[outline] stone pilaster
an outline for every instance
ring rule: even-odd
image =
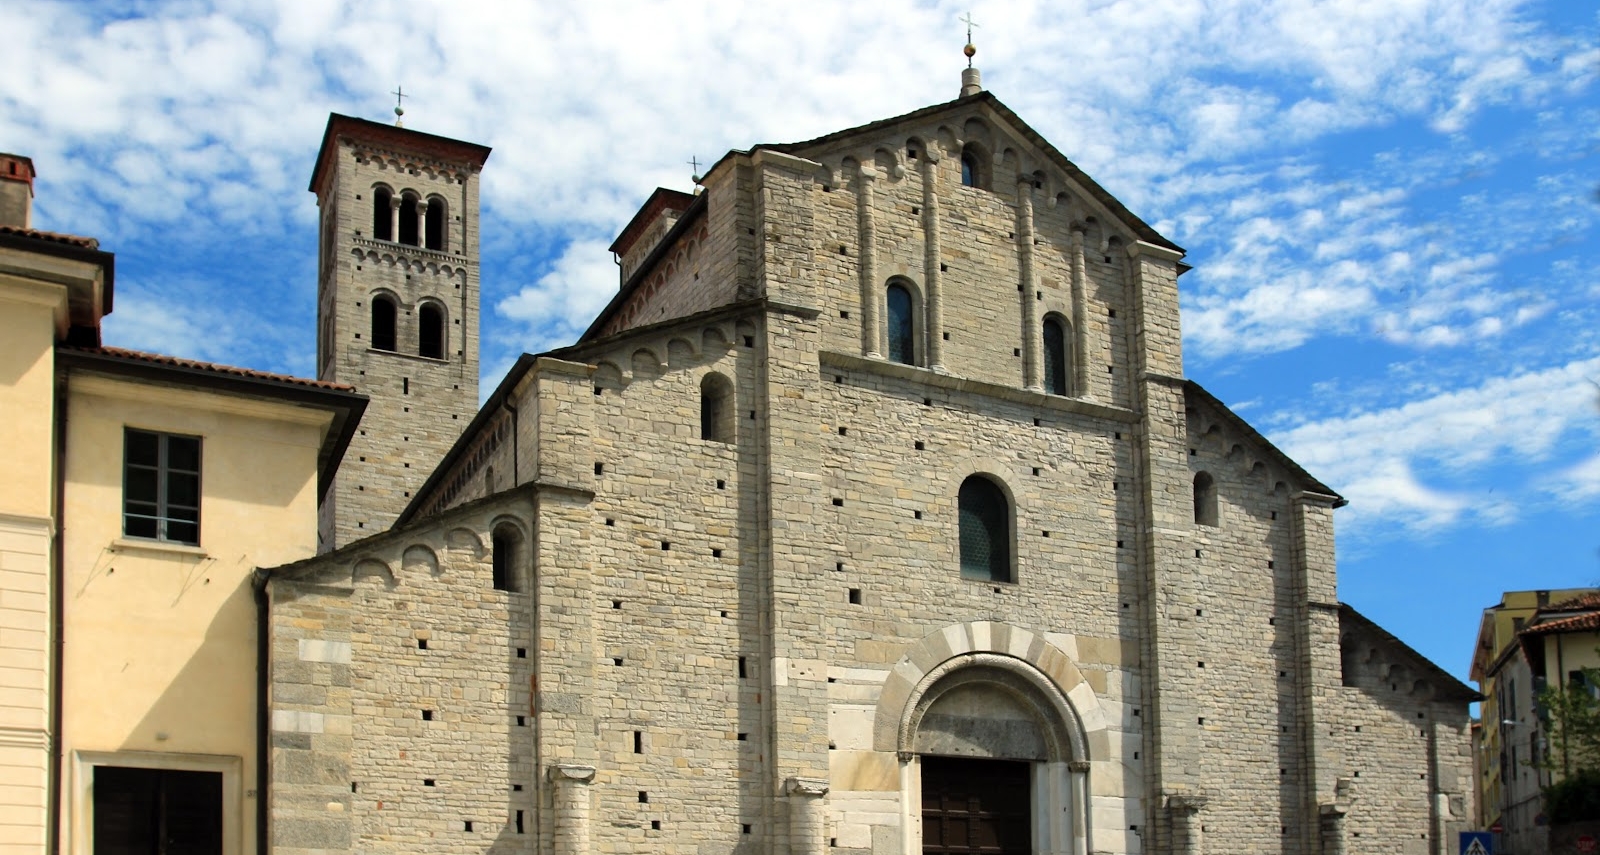
[[[876,263],[876,229],[873,211],[874,199],[873,184],[876,174],[870,167],[862,164],[856,179],[861,311],[861,354],[870,358],[881,358],[879,308],[882,298],[877,280]]]
[[[554,855],[587,855],[590,851],[590,820],[591,786],[596,770],[590,766],[556,764],[550,767],[548,777],[552,784],[554,813]]]
[[[1034,267],[1035,242],[1031,179],[1019,180],[1017,187],[1018,207],[1017,240],[1019,275],[1019,294],[1021,302],[1023,357],[1023,385],[1029,389],[1037,390],[1042,388],[1042,376],[1040,354],[1042,347],[1042,331],[1039,318],[1037,288]]]
[[[1072,342],[1072,372],[1070,393],[1080,397],[1092,398],[1088,382],[1089,328],[1085,275],[1084,243],[1085,231],[1082,224],[1073,224],[1071,231],[1071,294],[1073,317]]]
[[[927,366],[937,371],[943,371],[943,322],[941,230],[941,220],[936,182],[938,175],[936,167],[940,157],[933,146],[926,146],[921,155],[920,170],[922,182],[922,208],[924,240],[924,276]]]
[[[786,782],[789,805],[789,816],[791,855],[822,855],[825,851],[825,831],[824,798],[829,790],[828,782],[822,780],[790,777]]]
[[[1203,855],[1204,849],[1201,814],[1205,804],[1204,798],[1191,795],[1169,795],[1166,800],[1167,811],[1171,825],[1172,843],[1170,851],[1175,855]]]

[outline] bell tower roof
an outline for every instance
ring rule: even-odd
[[[341,137],[354,139],[370,146],[424,155],[442,161],[470,166],[480,170],[492,151],[491,147],[354,117],[334,113],[329,116],[308,190],[319,195],[336,156],[337,142]]]

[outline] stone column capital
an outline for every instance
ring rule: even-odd
[[[572,782],[586,784],[592,783],[596,773],[595,767],[589,766],[566,764],[554,764],[548,768],[548,777],[553,782]]]
[[[829,784],[826,780],[791,777],[786,780],[786,792],[791,795],[818,797],[825,796],[829,791]]]
[[[1069,771],[1077,773],[1088,773],[1091,769],[1091,762],[1087,760],[1072,760],[1067,763]]]

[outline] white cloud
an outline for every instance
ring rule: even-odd
[[[604,243],[596,240],[572,242],[546,273],[533,284],[525,286],[495,305],[499,314],[522,325],[534,338],[522,341],[522,346],[532,353],[573,342],[619,289],[619,271]]]
[[[1393,406],[1298,423],[1272,434],[1288,454],[1352,501],[1346,520],[1356,528],[1368,525],[1430,530],[1470,519],[1493,524],[1515,517],[1518,506],[1534,502],[1549,490],[1541,484],[1564,471],[1561,493],[1570,499],[1589,498],[1588,486],[1597,486],[1594,461],[1572,468],[1567,461],[1571,448],[1600,445],[1600,412],[1595,405],[1595,378],[1600,377],[1599,357],[1490,380],[1474,387],[1440,391]]]

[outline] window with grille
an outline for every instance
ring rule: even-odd
[[[124,536],[195,545],[199,542],[200,438],[145,431],[127,428],[125,432],[124,499]]]
[[[983,476],[974,475],[964,480],[958,495],[961,576],[965,578],[1008,582],[1013,581],[1011,558],[1011,511],[1008,498],[998,485]]]

